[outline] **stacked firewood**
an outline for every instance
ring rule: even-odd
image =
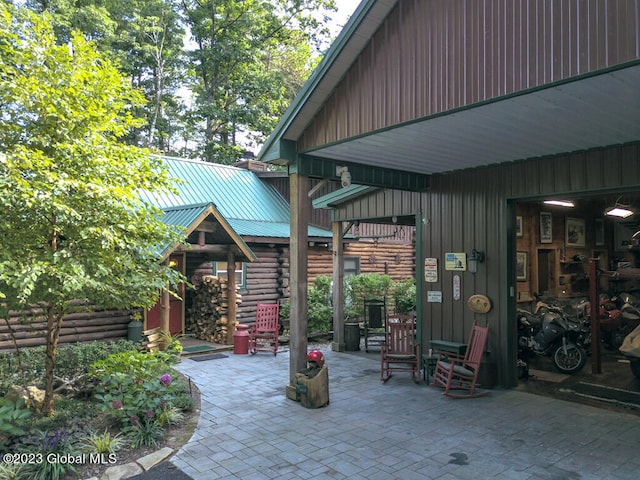
[[[196,286],[192,304],[189,313],[189,330],[197,338],[205,341],[224,344],[229,343],[229,328],[235,328],[235,324],[231,324],[228,314],[229,307],[228,298],[228,285],[227,280],[210,275],[201,276],[201,281]],[[236,294],[236,304],[241,303],[241,296]]]

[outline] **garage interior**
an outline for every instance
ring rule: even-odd
[[[615,192],[610,194],[584,197],[555,197],[517,202],[516,207],[516,244],[517,308],[534,312],[537,297],[550,304],[561,306],[568,314],[582,301],[588,300],[590,285],[590,263],[592,258],[597,267],[597,286],[600,297],[608,297],[620,309],[625,292],[638,301],[640,308],[640,277],[632,270],[640,267],[640,251],[633,236],[640,231],[640,192]],[[640,414],[640,380],[633,375],[628,358],[619,352],[618,347],[624,335],[615,340],[605,334],[600,337],[600,373],[592,368],[593,359],[589,356],[587,363],[579,373],[572,375],[557,373],[548,357],[538,356],[528,359],[529,376],[521,379],[517,388],[603,407],[620,408]],[[617,275],[623,270],[628,275]],[[517,318],[513,326],[517,329]]]

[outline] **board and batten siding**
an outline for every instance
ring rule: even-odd
[[[608,192],[640,191],[640,143],[592,150],[553,157],[528,160],[433,176],[428,193],[416,193],[393,190],[380,190],[336,209],[334,220],[356,220],[360,215],[369,218],[422,212],[422,256],[438,258],[438,283],[424,283],[422,330],[422,342],[426,349],[431,338],[465,342],[474,319],[491,327],[488,348],[488,360],[496,366],[499,386],[511,387],[516,384],[516,360],[515,299],[510,293],[511,287],[515,293],[515,214],[510,202],[520,199],[532,199],[554,194],[596,194]],[[485,252],[486,258],[476,273],[445,271],[444,260],[446,252],[464,252],[468,255],[475,249]],[[475,314],[467,307],[466,301],[472,294],[485,294],[492,300],[493,308],[487,315]],[[461,276],[461,292],[459,301],[453,298],[453,274]],[[442,291],[442,303],[427,303],[426,296],[429,290]],[[425,258],[417,258],[415,262],[423,262]]]
[[[628,0],[568,0],[560,1],[538,0],[521,1],[487,0],[401,0],[394,8],[298,142],[298,152],[312,151],[316,147],[421,118],[606,68],[640,58],[640,3]]]

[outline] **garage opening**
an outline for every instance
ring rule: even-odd
[[[592,397],[592,402],[627,402],[630,408],[640,410],[640,385],[631,366],[633,359],[618,350],[624,339],[640,322],[640,272],[640,249],[635,238],[640,236],[640,192],[614,192],[595,196],[563,196],[516,203],[516,275],[517,279],[516,314],[512,326],[517,330],[520,388],[570,399],[577,396]],[[596,349],[591,336],[589,297],[592,281],[596,284],[600,306],[597,323],[600,339]],[[594,376],[591,366],[593,351],[601,361],[601,373]],[[553,316],[560,318],[547,332],[542,331]],[[565,346],[577,344],[572,360]],[[562,338],[552,338],[552,330]],[[581,355],[586,357],[580,361],[574,360]]]

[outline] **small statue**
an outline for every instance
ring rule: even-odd
[[[300,402],[303,407],[308,408],[319,408],[329,404],[329,391],[328,368],[324,361],[324,355],[318,350],[311,350],[307,356],[307,368],[295,374],[295,380],[296,400]]]
[[[307,358],[307,368],[298,373],[303,375],[309,379],[314,378],[321,370],[324,364],[324,357],[321,351],[317,350],[313,350],[308,353]]]

